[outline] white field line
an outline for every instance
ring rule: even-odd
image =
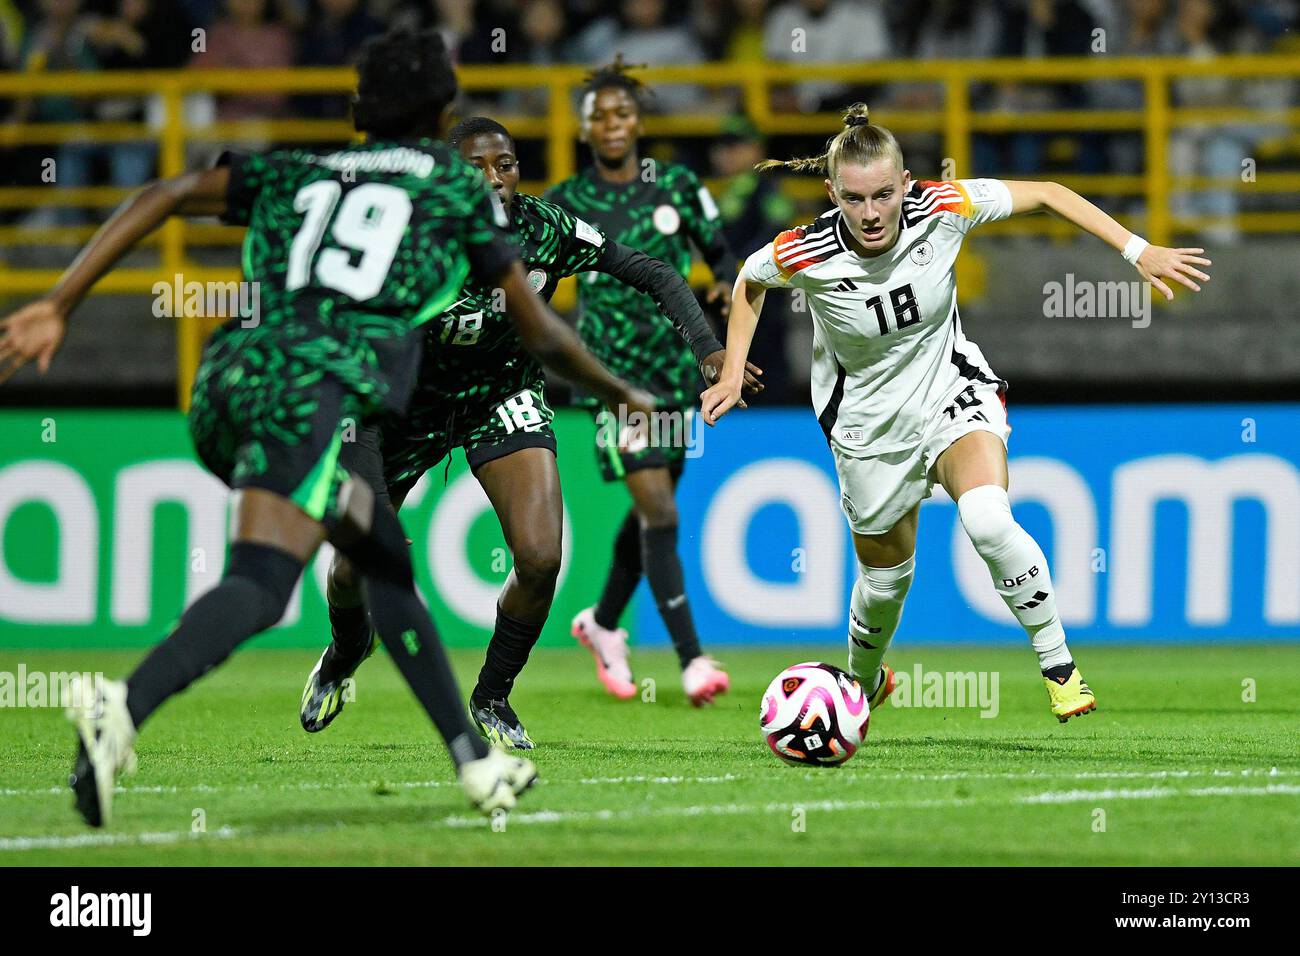
[[[1300,771],[1273,767],[1236,770],[1212,769],[1205,770],[1113,771],[1097,770],[1061,774],[1044,771],[1010,772],[958,772],[934,773],[853,771],[847,769],[798,771],[794,769],[775,769],[776,773],[787,774],[799,779],[853,783],[890,781],[947,782],[988,780],[1035,781],[1138,779],[1146,780],[1187,779],[1206,777],[1227,779],[1297,777]],[[459,786],[456,780],[328,782],[302,781],[296,783],[168,786],[117,786],[115,794],[145,794],[329,791],[381,788],[391,790],[433,789]],[[590,778],[540,778],[539,785],[610,786],[632,784],[670,785],[697,784],[722,784],[749,780],[780,781],[769,774],[725,774],[709,776],[659,776],[637,775]],[[66,796],[67,787],[0,789],[0,797]]]
[[[61,836],[0,837],[0,852],[126,845],[159,845],[211,839],[229,839],[239,835],[241,831],[228,827],[223,827],[208,833],[196,833],[189,831],[169,831],[136,833],[89,833]]]
[[[1263,786],[1232,787],[1220,786],[1203,787],[1184,790],[1167,787],[1156,787],[1141,789],[1108,789],[1096,791],[1075,790],[1065,791],[1054,791],[1014,798],[1012,802],[1026,804],[1051,804],[1103,800],[1152,799],[1171,797],[1256,796],[1300,795],[1300,786],[1288,784],[1270,784]]]
[[[1273,784],[1261,787],[1209,787],[1186,790],[1164,787],[1128,790],[1120,789],[1059,791],[1009,798],[955,798],[896,802],[865,800],[827,800],[740,805],[720,805],[644,808],[631,810],[559,811],[516,812],[509,815],[506,825],[642,819],[648,817],[695,817],[782,813],[788,816],[794,811],[908,810],[963,807],[979,805],[1042,804],[1083,801],[1153,799],[1173,797],[1243,797],[1300,795],[1300,785]],[[458,815],[443,819],[443,825],[455,828],[472,828],[492,825],[486,818]]]
[[[1181,790],[1170,787],[1057,791],[1011,797],[948,798],[906,801],[848,800],[824,800],[754,804],[727,804],[642,808],[623,810],[566,811],[548,810],[510,813],[506,826],[520,825],[638,820],[648,818],[712,817],[780,813],[787,816],[797,809],[806,812],[838,812],[860,810],[888,811],[966,807],[980,805],[1053,804],[1087,801],[1220,797],[1300,796],[1300,785],[1270,784],[1263,786],[1215,786]],[[133,834],[90,834],[57,836],[0,837],[0,852],[120,845],[157,845],[209,838],[228,839],[238,836],[281,835],[291,832],[334,830],[326,821],[305,826],[259,830],[224,827],[210,834],[196,834],[186,831]],[[491,827],[492,821],[482,816],[461,815],[445,817],[437,825],[455,829]]]

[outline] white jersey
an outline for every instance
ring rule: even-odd
[[[814,408],[833,451],[852,457],[869,457],[917,447],[927,423],[967,386],[980,381],[1006,387],[991,371],[978,347],[964,338],[957,310],[955,260],[965,237],[974,224],[1007,218],[1011,212],[1011,193],[1000,180],[977,179],[937,182],[915,181],[902,202],[900,238],[890,250],[877,257],[859,257],[853,250],[838,208],[824,214],[809,226],[786,231],[746,260],[742,273],[746,280],[765,287],[803,289],[814,323],[812,394]]]

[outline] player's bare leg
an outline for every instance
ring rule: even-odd
[[[868,694],[870,708],[878,707],[893,692],[895,685],[894,671],[883,662],[899,623],[907,593],[913,580],[915,546],[919,512],[918,503],[886,532],[875,535],[853,533],[854,546],[858,564],[858,573],[851,596],[848,636],[849,646],[849,671],[862,683]]]
[[[988,565],[996,590],[1026,631],[1037,654],[1054,715],[1063,723],[1072,716],[1091,712],[1096,706],[1095,695],[1083,680],[1068,651],[1045,556],[1035,540],[1013,519],[1007,494],[1008,480],[1006,449],[1000,438],[990,432],[974,431],[959,438],[938,457],[935,466],[936,477],[958,505],[961,521],[974,547]]]
[[[470,699],[470,713],[481,733],[496,744],[521,749],[533,749],[533,742],[507,699],[517,677],[521,673],[547,619],[554,595],[562,554],[563,505],[555,456],[548,448],[525,448],[479,466],[475,474],[494,507],[514,563],[498,602],[496,623],[483,666]]]

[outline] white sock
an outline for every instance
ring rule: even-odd
[[[957,501],[962,523],[973,545],[989,567],[995,588],[1029,636],[1042,670],[1071,662],[1057,608],[1046,559],[1038,544],[1013,518],[1006,490],[996,485],[985,485],[968,490]]]
[[[907,593],[912,582],[915,563],[914,555],[895,567],[877,568],[859,564],[859,573],[852,592],[849,622],[849,670],[871,694],[878,686],[881,663],[897,628]]]

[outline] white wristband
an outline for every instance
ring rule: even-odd
[[[1147,240],[1134,233],[1127,242],[1122,252],[1123,258],[1132,265],[1136,265],[1138,260],[1149,244]]]

